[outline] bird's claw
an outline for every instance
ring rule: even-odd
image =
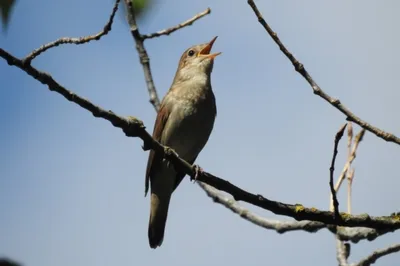
[[[195,175],[195,176],[190,179],[195,181],[194,182],[194,184],[197,180],[199,175],[200,175],[204,173],[203,169],[199,166],[198,165],[194,165]]]

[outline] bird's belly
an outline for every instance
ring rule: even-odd
[[[168,138],[165,144],[175,150],[182,159],[190,161],[194,160],[203,148],[209,137],[213,127],[215,116],[213,112],[204,108],[192,109],[180,108],[176,110],[175,117],[176,121],[181,121],[173,126]]]

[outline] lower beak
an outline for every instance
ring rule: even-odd
[[[199,52],[198,56],[200,56],[208,58],[213,59],[217,56],[221,54],[221,52],[210,54],[212,47],[218,36],[216,36]]]

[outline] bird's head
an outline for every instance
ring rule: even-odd
[[[187,49],[182,55],[179,64],[175,79],[175,81],[180,81],[180,82],[192,79],[200,78],[204,76],[209,77],[212,71],[214,58],[222,53],[218,52],[219,53],[210,53],[213,45],[217,37],[216,35],[210,42],[203,44],[193,46]]]

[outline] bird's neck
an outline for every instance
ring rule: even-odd
[[[170,90],[174,97],[193,101],[194,100],[200,100],[208,97],[213,94],[211,86],[210,75],[205,73],[198,73],[198,72],[194,75],[190,75],[187,71],[185,76],[177,76],[174,81]]]
[[[211,83],[210,79],[211,73],[207,73],[202,71],[191,71],[191,69],[187,69],[189,70],[182,71],[178,71],[175,77],[173,82],[173,86],[177,85],[180,86],[184,86],[190,88],[202,88],[206,89],[211,87]]]

